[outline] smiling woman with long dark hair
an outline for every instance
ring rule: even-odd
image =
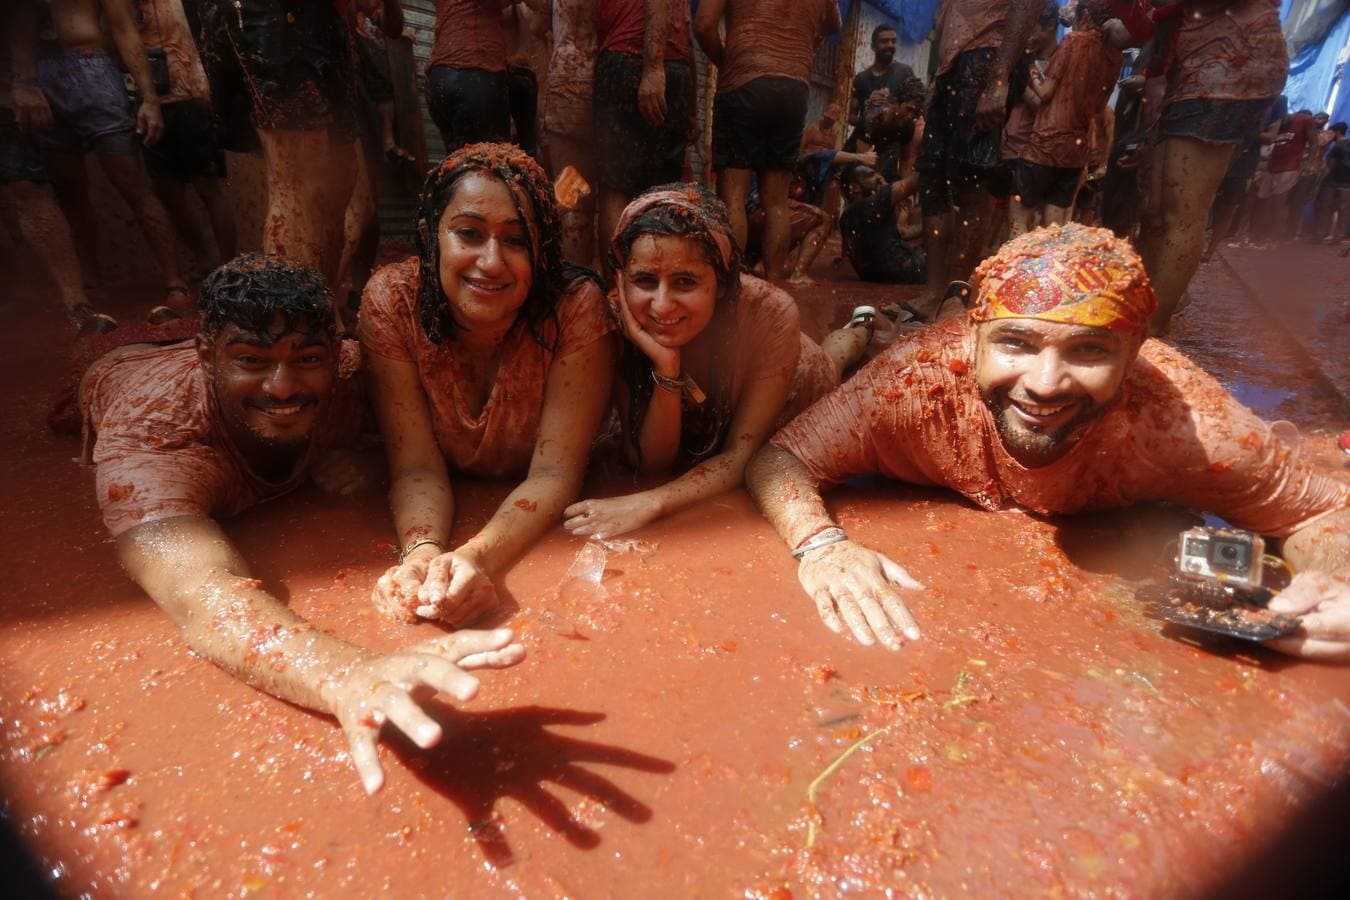
[[[373,598],[382,612],[404,621],[432,618],[463,626],[496,605],[491,578],[534,542],[579,492],[588,455],[609,397],[617,343],[595,274],[561,262],[559,214],[550,182],[540,167],[515,145],[477,143],[455,152],[427,178],[418,215],[417,256],[377,271],[366,287],[359,332],[370,374],[373,402],[385,439],[391,477],[391,506],[401,545],[400,561],[378,581]],[[457,548],[450,541],[453,513],[449,471],[483,477],[527,475],[481,530]]]

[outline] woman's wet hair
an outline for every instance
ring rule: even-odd
[[[663,203],[657,204],[638,215],[615,235],[610,247],[610,262],[616,272],[623,269],[637,239],[643,236],[677,236],[692,239],[699,247],[705,259],[714,269],[718,285],[718,307],[734,303],[739,294],[742,256],[734,240],[730,241],[731,251],[728,259],[724,257],[712,235],[713,228],[731,236],[732,228],[727,208],[713,192],[700,185],[680,183],[670,183],[651,188],[643,195],[674,191],[681,192],[700,207],[697,214],[682,206]]]
[[[336,323],[323,278],[314,270],[292,264],[279,258],[258,253],[248,253],[229,261],[210,273],[202,283],[199,304],[202,333],[210,337],[217,335],[228,325],[234,325],[242,331],[274,339],[291,332],[311,334],[336,332]]]
[[[651,188],[633,201],[637,205],[650,195],[678,195],[679,202],[656,202],[623,224],[610,245],[610,259],[615,271],[622,271],[636,241],[642,236],[675,236],[693,240],[716,275],[718,291],[714,309],[715,321],[734,315],[741,288],[742,258],[734,238],[727,208],[711,190],[695,184],[671,183]],[[726,346],[718,357],[727,362],[719,369],[717,384],[702,386],[709,397],[702,408],[684,409],[682,428],[682,453],[696,461],[714,454],[722,444],[731,416],[729,397],[735,346]],[[619,376],[629,389],[630,448],[640,457],[638,437],[640,419],[649,405],[654,387],[651,361],[629,341],[624,341],[619,364]],[[720,244],[714,232],[723,238]]]
[[[521,220],[526,223],[525,237],[532,264],[532,284],[516,321],[524,322],[540,345],[550,346],[557,336],[556,303],[579,278],[590,277],[603,287],[596,273],[563,262],[561,243],[561,217],[548,176],[538,164],[519,147],[509,144],[480,143],[465,146],[453,153],[427,177],[419,202],[415,242],[420,264],[421,288],[418,301],[418,319],[429,340],[438,345],[461,327],[455,321],[440,281],[440,220],[452,200],[461,180],[472,173],[483,173],[505,184]]]

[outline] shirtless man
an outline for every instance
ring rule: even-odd
[[[81,268],[70,226],[50,189],[42,157],[33,137],[52,125],[51,109],[38,85],[36,56],[37,8],[30,0],[19,0],[0,9],[0,214],[13,233],[22,237],[24,244],[56,289],[60,301],[72,326],[81,336],[110,330],[117,325],[109,316],[97,312],[86,295],[81,278]]]
[[[985,242],[986,222],[991,205],[988,183],[999,176],[1002,166],[1001,133],[1010,108],[1009,97],[1018,100],[1022,85],[1009,86],[1015,67],[1025,64],[1024,55],[1046,0],[944,0],[938,14],[938,61],[917,166],[920,177],[920,202],[923,213],[928,271],[926,291],[909,305],[927,319],[937,315],[950,281],[966,281]]]
[[[357,136],[355,68],[347,26],[332,2],[295,3],[291,0],[204,0],[214,8],[204,53],[214,56],[213,74],[220,79],[222,93],[248,97],[251,119],[261,143],[267,189],[267,208],[263,229],[263,251],[320,271],[330,283],[335,283],[343,244],[344,212],[355,185]],[[385,0],[387,8],[399,9],[398,0]]]
[[[142,160],[142,148],[158,143],[164,130],[160,102],[133,16],[130,0],[52,0],[50,29],[39,34],[38,84],[49,105],[52,127],[37,135],[46,163],[76,237],[76,249],[82,254],[83,274],[90,285],[97,282],[97,219],[89,195],[84,156],[91,152],[97,157],[102,171],[135,215],[164,277],[165,302],[178,314],[192,306],[187,286],[179,272],[176,244],[170,221],[154,190]],[[133,116],[121,77],[122,64],[131,73],[141,100]]]
[[[1159,301],[1150,329],[1156,337],[1166,333],[1167,325],[1200,261],[1209,210],[1236,150],[1260,124],[1286,80],[1288,61],[1277,0],[1217,0],[1185,4],[1184,14],[1176,17],[1167,55],[1165,95],[1147,175],[1147,200],[1140,231],[1140,250]]]
[[[546,167],[555,178],[571,165],[589,184],[595,184],[595,166],[592,106],[593,75],[597,52],[596,41],[595,0],[526,0],[535,10],[544,10],[551,6],[553,46],[544,93],[541,129],[541,149]],[[564,258],[576,264],[592,266],[595,255],[595,197],[588,193],[563,213],[562,240]]]
[[[800,562],[798,576],[829,629],[892,648],[920,636],[901,591],[923,590],[901,565],[880,553],[851,542],[826,511],[820,488],[873,472],[915,484],[948,487],[988,510],[1016,507],[1044,515],[1115,508],[1138,502],[1172,502],[1221,516],[1239,527],[1285,539],[1282,553],[1298,573],[1280,597],[1283,609],[1320,609],[1305,618],[1302,632],[1276,645],[1293,653],[1350,659],[1350,645],[1325,609],[1350,607],[1350,485],[1314,473],[1279,435],[1173,348],[1145,337],[1155,302],[1143,265],[1128,243],[1105,230],[1070,224],[1039,229],[1007,244],[975,272],[970,320],[948,319],[899,342],[780,431],[752,460],[746,477],[755,499]]]
[[[745,247],[748,231],[746,205],[752,175],[756,175],[766,215],[764,257],[766,279],[780,282],[784,276],[790,230],[788,190],[796,164],[805,120],[812,59],[822,38],[841,29],[839,6],[832,0],[702,0],[695,19],[695,35],[701,47],[719,70],[714,112],[714,161],[718,174],[718,193],[728,208],[738,245]],[[719,26],[725,15],[726,35],[724,42]]]
[[[127,572],[175,622],[193,651],[253,686],[295,704],[335,716],[349,740],[351,759],[368,793],[384,783],[377,747],[380,728],[389,720],[421,748],[437,744],[442,731],[418,706],[422,690],[441,691],[463,702],[474,696],[478,682],[464,670],[515,664],[525,653],[507,631],[461,631],[383,655],[316,629],[264,588],[216,520],[296,488],[311,476],[327,489],[348,494],[357,482],[351,461],[333,452],[356,436],[362,419],[357,347],[337,340],[332,312],[318,274],[255,254],[234,260],[210,275],[201,287],[201,332],[193,339],[165,345],[131,344],[111,351],[94,362],[81,379],[79,397],[102,515]]]
[[[819,119],[808,124],[804,127],[800,148],[800,152],[805,154],[820,151],[826,151],[835,149],[836,140],[835,133],[836,125],[840,116],[840,108],[837,103],[831,102],[825,107]]]

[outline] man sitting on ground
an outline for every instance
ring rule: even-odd
[[[851,169],[849,183],[849,202],[840,218],[840,229],[844,253],[862,280],[898,284],[923,284],[926,278],[923,250],[914,242],[921,236],[922,226],[912,202],[918,179],[916,175],[888,184],[876,170],[859,164]]]
[[[1216,381],[1167,345],[1146,339],[1148,318],[1157,305],[1141,261],[1129,244],[1104,230],[1073,224],[1037,230],[1007,244],[974,272],[971,320],[947,319],[896,344],[780,431],[753,459],[746,475],[751,493],[800,561],[799,578],[828,628],[840,633],[846,625],[861,643],[896,647],[920,634],[898,588],[922,588],[896,561],[849,541],[827,513],[819,488],[875,471],[914,484],[947,486],[989,510],[1017,507],[1045,515],[1115,508],[1138,502],[1174,502],[1221,516],[1238,527],[1285,538],[1282,553],[1298,573],[1272,607],[1305,613],[1301,632],[1275,643],[1279,649],[1308,657],[1350,659],[1350,485],[1313,473],[1272,429],[1229,395]]]
[[[201,331],[195,339],[168,344],[127,344],[98,358],[80,380],[79,397],[101,511],[127,573],[172,617],[195,652],[259,689],[296,704],[336,716],[349,740],[352,761],[369,793],[384,783],[377,748],[378,731],[387,719],[423,748],[438,742],[441,728],[418,707],[419,690],[443,691],[463,702],[474,695],[478,682],[465,669],[512,665],[524,656],[507,631],[461,631],[389,654],[375,653],[317,629],[264,589],[214,518],[232,515],[297,487],[312,475],[340,494],[352,491],[355,479],[351,459],[333,458],[330,452],[356,437],[362,419],[358,347],[336,337],[333,313],[318,274],[255,254],[224,265],[205,280],[200,298]]]

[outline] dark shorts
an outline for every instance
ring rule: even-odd
[[[362,91],[373,102],[393,101],[395,95],[388,55],[384,42],[379,39],[357,34],[355,42],[358,66],[357,70]]]
[[[1224,100],[1194,99],[1175,102],[1165,108],[1158,126],[1161,137],[1182,137],[1218,144],[1233,144],[1246,143],[1260,130],[1273,98],[1254,100]]]
[[[975,130],[975,115],[980,97],[990,81],[995,52],[994,48],[981,48],[960,53],[950,69],[935,80],[916,167],[920,180],[920,203],[925,216],[939,215],[953,208],[954,188],[987,187],[991,178],[997,178],[1002,167],[1002,127],[986,131]],[[1009,85],[1009,104],[1022,94],[1014,78]]]
[[[226,112],[246,97],[253,126],[267,130],[328,131],[335,139],[349,143],[358,133],[356,113],[356,73],[347,27],[329,3],[306,0],[207,0],[212,6],[207,21],[204,53],[215,99],[224,101]]]
[[[0,108],[0,184],[19,182],[45,183],[47,179],[40,151],[24,130],[20,129],[13,111]]]
[[[435,66],[427,70],[426,91],[429,110],[442,136],[447,154],[452,153],[464,145],[481,142],[505,142],[510,140],[510,113],[508,77],[506,72],[490,72],[478,69],[462,69],[445,66]]]
[[[508,91],[512,122],[514,123],[516,140],[523,150],[537,159],[539,154],[537,123],[539,90],[537,77],[531,68],[521,65],[510,65],[508,69]]]
[[[187,181],[199,177],[223,178],[226,174],[224,155],[218,143],[211,109],[206,104],[191,100],[163,104],[164,134],[160,141],[144,151],[147,170],[152,177]]]
[[[1082,167],[1058,167],[1041,165],[1020,159],[1013,178],[1013,191],[1019,203],[1025,208],[1038,209],[1046,205],[1052,205],[1063,208],[1071,207],[1078,189],[1083,171]]]
[[[52,128],[39,134],[35,140],[42,148],[114,155],[133,155],[140,149],[141,141],[135,132],[136,123],[117,60],[106,50],[59,51],[42,56],[38,62],[38,82],[52,110],[54,124]]]
[[[716,94],[714,105],[713,144],[714,165],[718,170],[729,169],[792,171],[795,167],[805,122],[809,90],[806,84],[786,77],[764,76],[753,80],[734,91]]]
[[[667,115],[661,124],[653,126],[641,115],[637,100],[643,65],[641,56],[606,50],[598,56],[594,74],[593,111],[598,180],[604,187],[631,197],[653,186],[681,180],[688,135],[691,69],[685,61],[665,61]]]

